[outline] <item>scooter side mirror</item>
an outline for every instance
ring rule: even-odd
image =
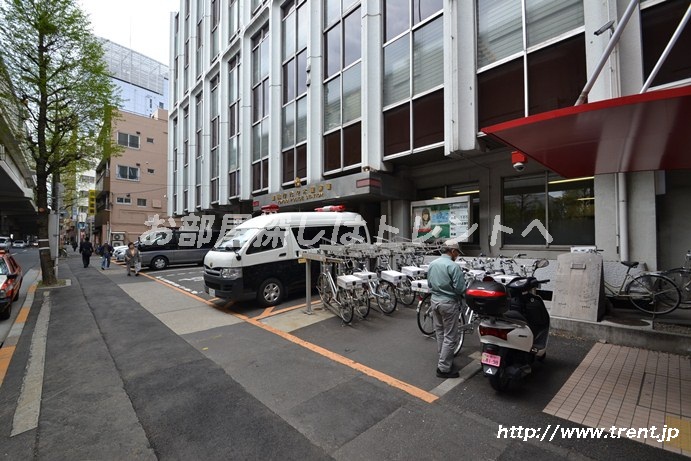
[[[545,259],[541,259],[535,262],[535,269],[547,267],[549,264],[549,260]]]

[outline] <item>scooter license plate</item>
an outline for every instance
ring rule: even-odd
[[[501,358],[499,355],[490,354],[485,352],[483,352],[481,358],[481,363],[495,367],[499,367],[500,366]]]

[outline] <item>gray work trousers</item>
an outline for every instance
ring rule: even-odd
[[[460,302],[456,300],[448,300],[441,302],[435,302],[433,299],[431,302],[433,314],[433,319],[439,355],[438,367],[439,371],[446,373],[450,371],[453,363],[454,356],[454,352],[459,340],[459,326]]]

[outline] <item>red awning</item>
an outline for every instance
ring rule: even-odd
[[[654,91],[560,109],[483,128],[481,131],[522,152],[566,178],[570,178],[607,173],[658,170],[691,169],[691,85],[685,87]]]

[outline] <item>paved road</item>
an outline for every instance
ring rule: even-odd
[[[248,304],[227,307],[198,294],[200,267],[180,268],[128,277],[116,266],[108,271],[81,268],[77,258],[70,258],[63,273],[71,277],[73,286],[51,291],[52,307],[47,335],[47,353],[38,427],[10,437],[34,330],[45,307],[45,289],[38,292],[16,358],[0,391],[0,452],[10,459],[264,459],[438,459],[452,457],[487,459],[624,458],[649,459],[674,458],[667,452],[629,440],[556,439],[549,443],[496,437],[499,425],[541,428],[566,422],[541,412],[593,345],[591,341],[555,336],[551,340],[548,360],[529,377],[521,389],[505,396],[494,392],[477,370],[473,357],[480,349],[476,338],[468,341],[456,363],[469,372],[467,380],[441,380],[435,377],[436,343],[418,333],[414,310],[402,308],[389,317],[374,311],[369,319],[346,326],[328,312],[302,313],[300,297],[268,311]]]

